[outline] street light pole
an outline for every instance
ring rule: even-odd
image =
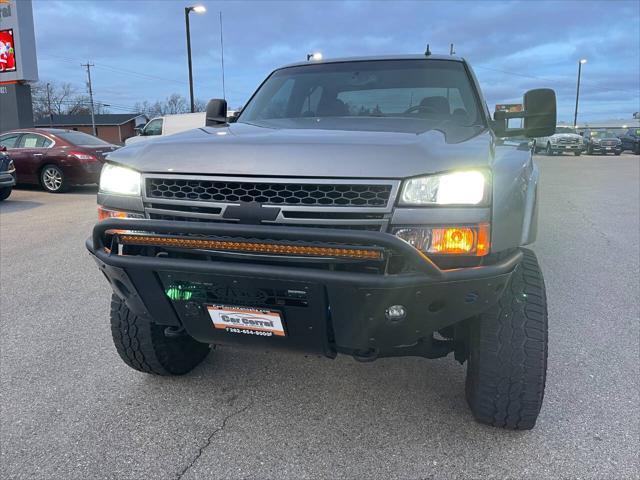
[[[204,6],[198,5],[196,6],[185,7],[185,22],[186,28],[187,50],[189,77],[190,101],[190,110],[192,114],[195,110],[194,93],[193,83],[192,62],[191,50],[190,29],[189,15],[193,10],[197,13],[203,13],[207,10]]]
[[[578,104],[579,100],[580,85],[581,75],[581,70],[582,64],[584,64],[588,61],[585,59],[580,59],[578,63],[578,72],[577,83],[576,100],[575,104],[574,121],[573,123],[574,129],[577,125]]]

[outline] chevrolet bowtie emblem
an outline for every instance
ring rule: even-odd
[[[277,218],[280,211],[280,207],[265,206],[256,202],[246,202],[239,205],[233,205],[227,206],[223,215],[223,219],[237,220],[242,224],[249,224],[258,225],[265,221],[273,221]]]

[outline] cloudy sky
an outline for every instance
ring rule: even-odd
[[[448,53],[450,42],[455,44],[456,53],[470,60],[492,109],[495,103],[517,102],[528,88],[551,87],[558,93],[559,120],[571,121],[574,108],[578,60],[585,57],[589,62],[583,67],[579,119],[585,120],[627,118],[640,109],[640,0],[561,1],[411,1],[202,1],[209,11],[202,15],[190,15],[196,98],[221,97],[219,10],[223,15],[227,99],[233,108],[244,103],[262,79],[277,66],[305,59],[308,52],[321,51],[327,57],[423,52],[429,42],[434,53]],[[93,74],[95,99],[112,105],[112,112],[130,110],[137,101],[162,99],[175,92],[188,96],[184,9],[191,2],[167,0],[91,1],[75,0],[33,0],[40,78],[46,81],[67,81],[85,90],[85,73],[79,63],[94,62]]]

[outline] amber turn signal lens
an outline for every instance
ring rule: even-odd
[[[130,216],[126,213],[128,212],[107,209],[100,206],[98,206],[98,221],[100,221],[111,218],[127,218]]]
[[[489,239],[489,224],[481,224],[476,227],[457,227],[433,228],[429,253],[440,254],[462,254],[479,256],[483,256],[489,253],[490,244]]]
[[[119,238],[122,245],[159,246],[189,249],[201,249],[256,253],[276,255],[286,255],[341,258],[379,260],[383,258],[381,250],[365,249],[311,246],[252,242],[219,240],[192,238],[182,238],[141,235],[123,235]]]

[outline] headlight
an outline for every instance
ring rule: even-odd
[[[557,143],[558,139],[557,137],[552,137],[554,136],[550,137],[550,139],[549,139],[551,143]]]
[[[111,164],[105,164],[102,170],[100,178],[100,191],[111,194],[130,195],[140,195],[141,174],[131,169]]]
[[[488,183],[484,173],[479,171],[461,171],[446,174],[420,177],[407,180],[404,185],[401,196],[401,204],[408,205],[478,205],[488,198],[486,192]]]

